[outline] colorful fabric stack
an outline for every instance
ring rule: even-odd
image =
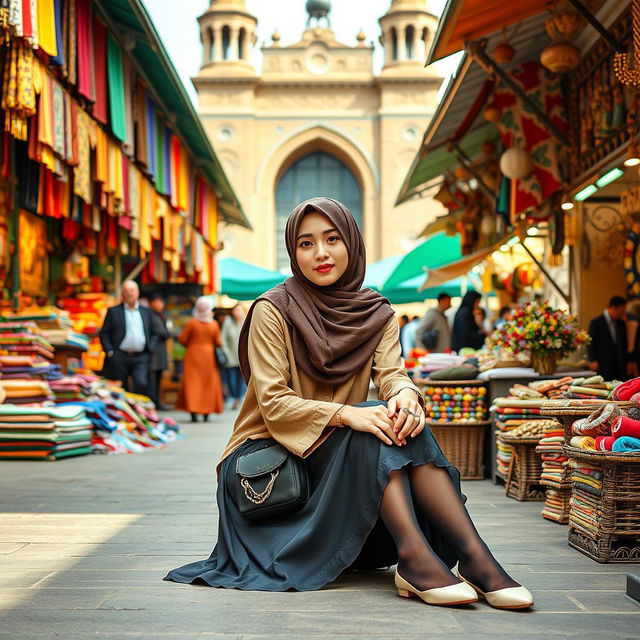
[[[571,399],[587,399],[585,400],[599,399],[606,400],[611,399],[613,390],[620,384],[617,382],[605,382],[601,376],[595,376],[588,378],[578,378],[574,380],[565,393],[563,397]]]
[[[91,396],[91,387],[84,376],[65,376],[50,383],[51,389],[55,396],[56,403],[63,403],[77,401],[83,401],[87,399]]]
[[[48,359],[52,359],[54,354],[54,348],[40,333],[37,326],[34,322],[0,322],[0,355],[23,355],[40,356]]]
[[[43,380],[55,380],[63,376],[59,366],[39,357],[31,356],[0,355],[0,379],[6,380],[15,379],[23,379],[25,378]]]
[[[564,395],[570,387],[574,380],[574,379],[568,376],[558,380],[540,381],[535,381],[530,383],[530,386],[543,396],[550,399],[558,399],[564,397]]]
[[[0,404],[0,459],[29,459],[52,460],[91,453],[91,423],[81,408],[73,407],[47,407],[31,408],[9,404]]]
[[[51,389],[48,382],[42,380],[28,379],[12,379],[10,380],[0,379],[0,386],[3,390],[5,394],[5,403],[9,403],[17,405],[40,405],[54,399]]]
[[[547,487],[545,504],[541,514],[543,518],[563,524],[568,523],[569,511],[569,503],[571,495],[571,475],[567,465],[567,458],[563,451],[564,439],[564,432],[562,426],[554,420],[549,420],[545,428],[544,435],[535,450],[541,456],[543,463],[543,469],[540,482]]]
[[[574,448],[598,452],[640,453],[640,421],[627,416],[615,403],[608,403],[603,405],[586,418],[576,420],[572,426],[572,436],[568,445]]]
[[[28,308],[18,314],[8,316],[4,319],[11,322],[34,322],[38,328],[40,333],[48,342],[54,346],[73,346],[86,350],[88,346],[88,338],[81,334],[74,332],[73,323],[69,316],[69,313],[54,306],[48,306],[46,307]]]
[[[569,526],[591,538],[596,538],[599,530],[598,515],[602,492],[602,480],[603,476],[601,468],[576,459],[569,459],[568,464],[572,471],[573,488],[570,503]]]

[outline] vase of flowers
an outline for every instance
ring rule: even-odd
[[[590,341],[588,334],[579,328],[576,316],[564,310],[554,309],[544,302],[528,302],[513,310],[508,319],[493,332],[489,339],[490,344],[515,355],[526,352],[530,355],[532,368],[542,375],[549,375],[555,372],[558,361]]]

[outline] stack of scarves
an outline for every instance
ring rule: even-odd
[[[541,475],[540,483],[547,487],[545,501],[541,514],[543,518],[563,524],[568,523],[569,507],[569,502],[571,494],[571,482],[570,471],[567,466],[567,458],[563,451],[564,439],[564,432],[562,426],[556,422],[555,426],[551,424],[545,429],[544,437],[539,441],[536,451],[541,457],[543,462],[543,469]]]
[[[54,346],[75,346],[86,351],[88,347],[88,338],[85,336],[74,331],[73,323],[68,312],[62,310],[54,306],[48,306],[35,309],[26,309],[19,313],[5,316],[8,321],[13,322],[34,322],[39,330],[39,334]]]
[[[573,436],[570,441],[570,446],[591,451],[608,451],[629,453],[634,452],[640,453],[640,421],[632,419],[622,413],[616,404],[610,403],[598,409],[587,418],[576,421],[572,427]]]
[[[599,399],[606,400],[611,399],[613,391],[619,383],[613,382],[605,382],[601,376],[594,376],[589,378],[580,378],[573,380],[571,384],[564,395],[565,398],[576,399]]]
[[[569,526],[592,538],[596,538],[599,531],[599,510],[602,493],[602,480],[603,476],[601,468],[575,459],[570,459],[567,464],[572,470],[573,491],[570,503]]]
[[[4,380],[21,379],[25,378],[51,381],[62,377],[60,366],[52,363],[42,358],[33,356],[0,355],[0,379]]]
[[[51,390],[55,396],[56,403],[61,403],[75,401],[82,401],[88,399],[91,394],[91,387],[87,384],[85,379],[81,376],[65,376],[50,383]]]
[[[37,326],[32,322],[0,322],[0,355],[24,355],[41,356],[45,358],[52,359],[54,354],[53,346],[44,338],[40,335]]]
[[[558,399],[563,397],[574,379],[569,376],[557,380],[539,381],[532,382],[528,385],[547,398],[552,399]]]
[[[0,379],[0,388],[4,391],[5,397],[5,402],[17,405],[40,405],[54,399],[52,391],[48,382],[42,380],[28,379]]]
[[[44,407],[32,408],[10,404],[0,404],[0,459],[30,459],[53,460],[92,453],[91,441],[92,426],[82,409],[71,407]]]

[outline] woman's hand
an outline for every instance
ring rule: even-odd
[[[344,424],[357,431],[366,432],[371,433],[389,445],[400,445],[399,438],[393,430],[393,421],[385,407],[381,405],[366,407],[357,407],[346,405],[342,412],[341,417]]]
[[[424,429],[426,418],[423,409],[419,403],[415,392],[408,388],[402,390],[388,401],[388,416],[392,419],[395,415],[395,421],[393,425],[393,431],[402,445],[406,445],[406,440],[407,436],[414,438]]]

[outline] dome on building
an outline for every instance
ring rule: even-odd
[[[331,9],[331,2],[328,0],[308,0],[306,4],[306,9],[310,16],[318,18],[325,17],[327,16]]]

